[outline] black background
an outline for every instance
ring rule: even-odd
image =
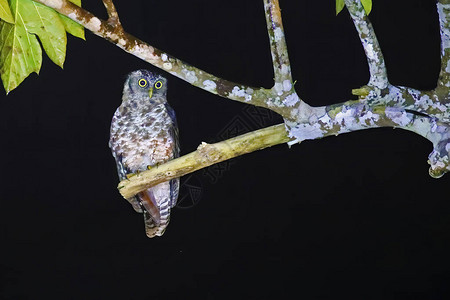
[[[66,62],[63,71],[45,58],[40,76],[33,74],[16,90],[0,97],[1,174],[0,207],[0,293],[2,299],[191,299],[260,299],[292,297],[306,299],[448,299],[450,276],[450,231],[449,174],[436,181],[428,175],[427,155],[432,151],[431,143],[417,135],[402,130],[384,129],[369,130],[303,143],[290,148],[282,145],[244,156],[183,178],[183,208],[174,208],[170,226],[162,238],[148,239],[144,232],[143,220],[118,193],[116,169],[108,145],[110,119],[121,100],[122,84],[128,72],[141,68],[156,69],[88,32],[84,41],[69,36]],[[273,77],[262,0],[240,0],[144,1],[115,1],[125,29],[150,44],[192,64],[227,79],[255,86],[271,87]],[[368,70],[358,37],[347,12],[335,16],[334,1],[280,0],[296,88],[303,100],[313,105],[323,105],[345,101],[351,97],[350,90],[368,82]],[[371,17],[385,55],[391,83],[432,90],[439,72],[439,30],[434,0],[375,0]],[[231,136],[282,122],[275,114],[215,96],[168,75],[169,81],[169,101],[177,113],[183,154],[193,151],[201,141],[214,142]],[[106,16],[101,1],[90,1],[84,5],[100,17]],[[190,196],[199,202],[194,205],[189,204]]]

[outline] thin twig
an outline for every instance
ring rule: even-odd
[[[366,14],[363,6],[360,0],[345,0],[345,3],[354,23],[357,30],[365,52],[369,66],[370,78],[368,85],[381,89],[385,88],[389,85],[387,72],[382,52],[371,23]]]
[[[115,27],[119,30],[123,30],[117,11],[114,4],[112,0],[102,0],[104,5],[107,11],[108,17],[108,18],[107,22],[111,25]]]
[[[290,65],[287,48],[279,4],[278,0],[264,0],[264,5],[268,32],[273,63],[275,84],[277,83],[289,85],[292,84],[292,78]]]
[[[264,0],[264,6],[272,59],[274,74],[274,85],[271,90],[273,95],[268,99],[268,103],[273,102],[275,107],[281,107],[276,110],[282,115],[286,121],[292,122],[307,120],[311,113],[312,107],[300,99],[295,90],[293,81],[285,36],[282,22],[281,11],[278,0]]]
[[[389,127],[399,128],[414,132],[430,140],[435,147],[430,157],[430,176],[439,177],[450,169],[450,161],[443,155],[446,145],[439,142],[450,138],[450,131],[447,125],[440,123],[435,119],[416,115],[401,108],[379,106],[375,107],[370,107],[358,101],[351,101],[337,105],[332,105],[323,110],[323,115],[313,121],[299,124],[293,129],[300,141],[309,140],[372,128]],[[252,132],[215,144],[201,144],[196,151],[146,171],[137,174],[119,183],[118,188],[123,197],[129,198],[137,193],[162,182],[185,175],[219,162],[248,153],[290,141],[284,124],[280,124]]]

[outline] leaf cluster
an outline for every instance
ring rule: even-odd
[[[65,60],[67,39],[66,32],[80,38],[84,39],[84,28],[80,25],[65,16],[61,15],[52,9],[39,3],[29,0],[0,0],[0,74],[6,93],[14,89],[32,72],[39,73],[42,62],[42,48],[54,63],[62,68]],[[75,4],[81,7],[81,0],[69,0]]]

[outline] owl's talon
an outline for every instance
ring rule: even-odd
[[[126,174],[127,179],[129,179],[137,174],[133,173],[128,173],[130,174]]]

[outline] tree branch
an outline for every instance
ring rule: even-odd
[[[441,92],[441,94],[447,94],[445,98],[439,97],[449,103],[448,94],[450,86],[450,26],[449,21],[450,5],[450,1],[441,0],[437,3],[437,7],[439,19],[440,28],[441,46],[441,68],[437,85],[437,91]]]
[[[389,85],[387,73],[383,55],[372,25],[366,14],[363,6],[360,0],[345,0],[345,3],[360,37],[368,62],[370,74],[370,79],[368,85],[381,89],[385,88]]]
[[[312,140],[334,135],[372,128],[387,127],[399,128],[417,133],[429,140],[433,143],[433,151],[430,155],[428,161],[431,166],[429,172],[432,177],[438,178],[450,170],[450,162],[449,158],[450,144],[450,125],[440,121],[436,118],[418,114],[414,111],[407,110],[402,107],[388,107],[384,105],[376,106],[369,105],[358,100],[354,100],[345,103],[327,106],[324,110],[324,113],[316,118],[310,118],[309,122],[299,123],[292,127],[289,134],[293,136],[298,140],[293,142],[301,142],[305,140]]]
[[[417,133],[433,143],[434,149],[429,157],[430,169],[429,174],[437,179],[450,170],[450,163],[446,151],[450,144],[450,126],[440,122],[433,118],[417,115],[400,108],[380,106],[372,107],[358,101],[350,101],[345,103],[323,107],[323,114],[314,121],[299,124],[293,129],[295,136],[300,138],[296,143],[306,140],[312,140],[334,135],[372,128],[389,127],[399,128]],[[209,144],[203,143],[193,152],[146,171],[137,174],[119,183],[118,188],[123,197],[129,198],[137,193],[162,182],[185,175],[217,163],[248,153],[283,143],[289,142],[290,138],[287,135],[284,124],[280,124],[252,132],[215,144]]]
[[[193,152],[146,171],[137,174],[119,183],[118,188],[124,198],[129,198],[133,196],[137,193],[157,184],[172,179],[180,177],[187,174],[220,162],[251,152],[287,142],[289,141],[284,124],[277,125],[255,131],[214,144],[203,143]]]
[[[292,77],[286,42],[282,23],[281,12],[279,5],[278,0],[264,0],[264,4],[267,27],[270,43],[274,72],[275,85],[279,84],[277,89],[281,91],[290,91],[292,88]]]
[[[273,89],[257,88],[229,81],[215,76],[207,72],[190,65],[144,42],[122,30],[117,30],[117,28],[121,28],[117,14],[111,0],[105,0],[104,3],[108,11],[110,22],[102,20],[86,10],[66,0],[33,0],[54,9],[59,13],[68,17],[80,24],[95,34],[107,40],[131,54],[157,67],[162,69],[175,76],[188,82],[192,85],[225,98],[270,109],[285,117],[290,118],[292,109],[296,109],[297,114],[300,106],[300,100],[297,95],[291,96],[293,90],[285,91],[289,85],[284,86],[281,94]],[[280,57],[288,69],[290,69],[287,58],[287,53],[282,55],[281,50],[287,50],[285,45],[277,46]],[[275,7],[270,11],[274,12],[273,16],[279,16]],[[277,18],[278,21],[281,22],[281,18]],[[284,37],[280,43],[284,43]],[[269,3],[275,3],[273,0]],[[280,23],[277,28],[280,28]]]
[[[121,31],[123,31],[117,11],[113,2],[111,1],[113,0],[102,0],[104,5],[106,9],[108,14],[108,18],[107,22],[112,26]]]
[[[265,13],[273,66],[274,74],[274,85],[271,90],[271,95],[268,95],[267,103],[269,104],[269,108],[277,112],[287,120],[294,121],[307,119],[311,112],[311,107],[303,101],[299,97],[295,90],[291,72],[290,64],[281,15],[281,11],[278,0],[264,0],[264,5]],[[278,109],[273,109],[275,107]]]

